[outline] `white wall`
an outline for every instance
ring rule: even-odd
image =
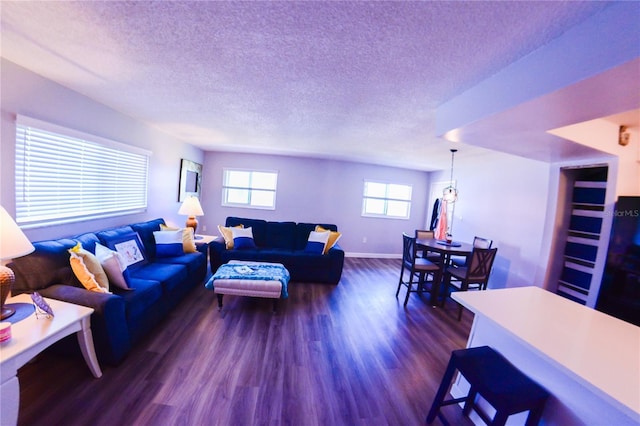
[[[148,208],[146,213],[92,221],[80,224],[64,225],[26,230],[25,234],[33,241],[74,235],[82,232],[102,229],[113,226],[162,217],[168,222],[176,224],[184,223],[185,217],[177,215],[180,204],[177,200],[181,157],[201,163],[205,155],[201,150],[173,138],[141,122],[117,112],[103,105],[3,59],[1,65],[1,112],[0,203],[13,215],[15,210],[14,171],[15,141],[15,114],[21,114],[91,134],[144,148],[153,152],[150,162],[149,178]]]
[[[597,119],[549,131],[558,136],[589,146],[618,157],[618,164],[616,180],[616,198],[622,195],[627,196],[640,196],[640,134],[637,127],[631,127],[627,130],[631,137],[628,145],[623,146],[618,143],[619,133],[619,126],[604,119]]]
[[[453,233],[454,240],[472,242],[474,235],[493,239],[493,247],[499,248],[489,284],[490,288],[515,287],[529,285],[542,286],[547,259],[543,253],[543,236],[549,232],[545,229],[548,212],[548,195],[550,184],[550,164],[492,151],[487,151],[486,155],[465,160],[463,156],[455,159],[454,177],[457,181],[459,196],[455,206]],[[433,173],[432,181],[448,180],[449,171]],[[459,150],[463,153],[465,145],[461,144]]]
[[[236,153],[207,152],[203,172],[203,208],[206,214],[199,221],[209,234],[216,233],[217,225],[224,224],[226,216],[235,216],[278,221],[313,222],[335,223],[343,234],[339,243],[348,255],[385,256],[401,254],[401,232],[413,233],[415,229],[423,226],[427,211],[428,176],[427,172],[341,161],[313,159],[271,155],[260,155]],[[276,210],[262,210],[225,207],[221,206],[223,171],[224,167],[279,171]],[[379,180],[384,182],[410,184],[413,188],[413,197],[410,220],[361,217],[363,185],[365,179]]]

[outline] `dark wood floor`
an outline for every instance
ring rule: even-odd
[[[403,308],[404,287],[399,300],[395,298],[400,260],[346,258],[342,282],[338,286],[291,282],[289,300],[281,301],[277,314],[272,313],[270,300],[226,296],[222,312],[217,311],[214,294],[200,286],[117,367],[103,366],[103,378],[93,379],[81,356],[63,357],[48,351],[20,370],[20,425],[390,425],[414,425],[423,424],[451,351],[465,346],[473,315],[465,310],[461,323],[456,321],[457,305],[450,301],[444,308],[431,308],[426,297],[412,294],[408,306]],[[447,407],[445,413],[452,424],[470,424],[457,407]]]

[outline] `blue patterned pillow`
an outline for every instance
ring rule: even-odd
[[[154,231],[153,233],[156,245],[156,257],[172,257],[184,255],[183,236],[183,230],[168,230],[166,231]]]
[[[234,249],[238,250],[249,249],[255,249],[256,247],[253,237],[252,229],[251,227],[245,228],[237,228],[233,227],[231,229],[233,240]]]
[[[323,254],[326,245],[330,236],[330,231],[319,232],[315,231],[311,231],[304,251],[310,253]]]

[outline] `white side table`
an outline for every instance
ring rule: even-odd
[[[208,244],[220,238],[219,236],[210,235],[196,234],[195,240],[194,240],[196,244]]]
[[[54,312],[54,318],[37,318],[35,312],[28,317],[12,325],[11,330],[12,338],[8,341],[0,343],[0,395],[2,408],[0,418],[0,425],[17,425],[19,406],[19,385],[16,371],[30,360],[52,344],[75,332],[84,358],[94,377],[99,378],[102,374],[95,352],[90,325],[90,315],[95,311],[91,308],[51,299],[45,299]],[[6,303],[32,303],[31,297],[27,294],[23,294],[9,298]]]

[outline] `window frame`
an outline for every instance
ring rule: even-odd
[[[151,151],[18,114],[15,124],[15,164],[14,177],[16,221],[22,229],[29,229],[139,213],[147,211],[149,183],[148,179]]]
[[[409,184],[384,181],[373,179],[365,179],[363,183],[363,191],[361,217],[368,217],[389,219],[410,220],[413,191],[413,185]],[[408,204],[407,209],[406,216],[397,216],[388,214],[389,206],[389,202],[403,202]],[[389,196],[389,190],[392,185],[406,187],[409,191],[409,195],[408,199],[397,198]],[[367,212],[367,200],[379,200],[384,202],[384,213],[382,214]],[[375,196],[367,195],[367,185],[369,183],[381,185],[385,185],[385,196]]]
[[[221,196],[221,205],[224,207],[245,208],[249,209],[268,210],[275,210],[277,201],[277,188],[279,173],[277,170],[251,169],[227,167],[223,169],[223,176]],[[270,174],[274,175],[275,180],[274,189],[251,186],[253,177],[256,173]],[[273,192],[273,205],[269,206],[261,205],[252,205],[252,194],[258,191]],[[229,172],[238,172],[249,173],[249,186],[239,186],[229,185],[227,182]],[[228,202],[228,190],[230,189],[243,190],[248,191],[248,202],[246,203]]]

